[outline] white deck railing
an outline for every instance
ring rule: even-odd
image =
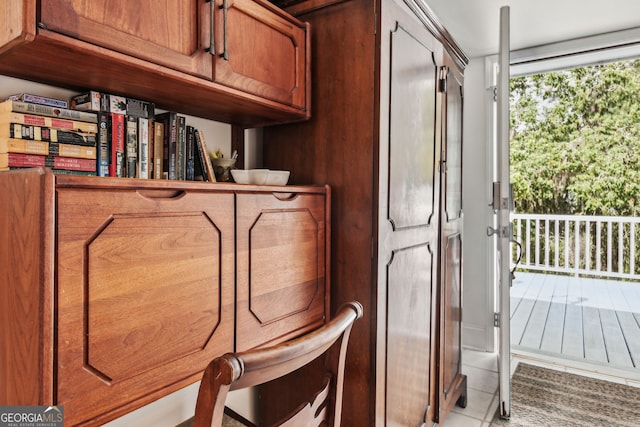
[[[530,214],[512,214],[514,240],[520,243],[522,251],[518,269],[546,271],[603,277],[610,277],[640,280],[640,259],[636,258],[640,253],[637,247],[640,242],[640,218],[629,217],[552,215]],[[511,264],[515,265],[519,252],[517,245],[513,245]]]

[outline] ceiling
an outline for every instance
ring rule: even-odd
[[[510,16],[510,31],[511,51],[593,35],[632,28],[640,27],[640,1],[634,0],[424,0],[468,56],[472,58],[496,54],[499,46],[499,32],[500,10],[501,6],[509,6]]]

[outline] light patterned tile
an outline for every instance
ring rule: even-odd
[[[468,388],[467,403],[466,409],[455,405],[451,411],[464,415],[480,419],[484,419],[487,412],[494,398],[494,394],[472,388]]]
[[[491,371],[470,366],[463,366],[463,371],[467,376],[468,388],[483,391],[491,394],[495,393],[498,387],[498,376],[497,372]]]
[[[467,349],[464,349],[462,356],[463,365],[466,365],[497,372],[498,367],[497,360],[497,354],[495,353],[485,352]]]
[[[442,427],[481,427],[483,422],[482,420],[471,417],[454,412],[451,412],[447,417],[443,423],[439,425]]]

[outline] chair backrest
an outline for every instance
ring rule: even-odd
[[[238,353],[228,353],[213,360],[204,371],[197,399],[194,423],[194,427],[220,427],[222,422],[226,396],[229,391],[258,385],[279,378],[325,356],[327,378],[322,389],[314,397],[312,401],[299,406],[297,410],[275,425],[286,426],[340,426],[342,395],[346,353],[349,336],[354,321],[362,316],[363,308],[359,302],[352,302],[343,306],[335,317],[321,327],[298,338],[270,347],[260,348]]]

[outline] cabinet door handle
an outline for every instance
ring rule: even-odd
[[[181,199],[186,196],[187,192],[182,190],[162,189],[139,189],[135,191],[138,195],[144,198],[154,200],[162,199],[167,200],[177,200]]]
[[[274,197],[281,201],[290,201],[296,199],[298,196],[298,194],[293,192],[289,193],[287,192],[274,192],[272,193]]]
[[[215,55],[215,18],[214,14],[215,6],[215,0],[206,0],[210,5],[210,32],[208,52],[212,55]]]
[[[227,35],[227,26],[228,4],[228,0],[223,0],[223,6],[222,4],[223,14],[223,52],[221,56],[225,59],[223,60],[228,60],[228,56]]]

